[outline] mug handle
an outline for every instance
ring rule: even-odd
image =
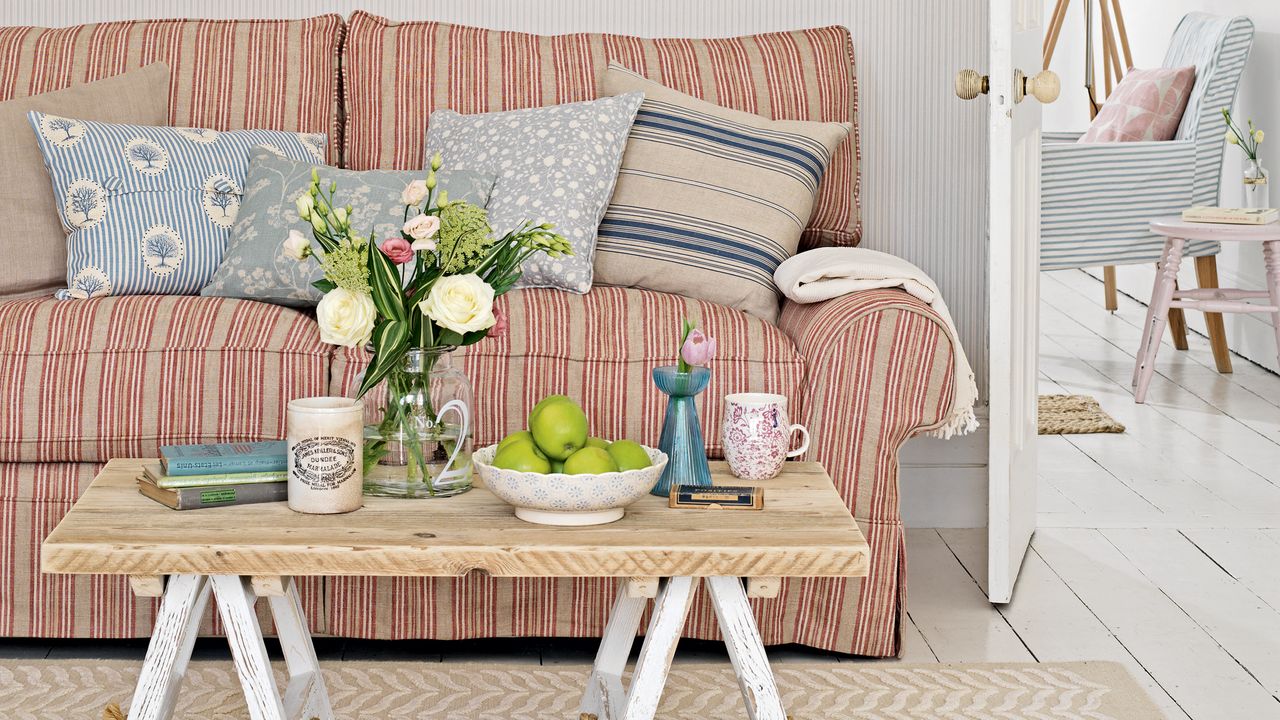
[[[437,424],[441,423],[444,416],[451,410],[457,413],[461,422],[459,437],[452,454],[439,475],[443,476],[450,472],[468,434],[470,422],[469,410],[466,404],[459,400],[454,399],[447,402],[438,412],[435,419]]]
[[[803,438],[802,444],[798,449],[788,452],[786,458],[794,458],[806,452],[810,443],[810,437],[808,431],[803,425],[797,424],[793,424],[790,428],[788,436],[789,437],[798,431],[802,434]]]

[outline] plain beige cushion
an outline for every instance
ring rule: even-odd
[[[167,125],[170,70],[165,63],[155,63],[130,72],[40,95],[0,102],[0,219],[0,256],[7,260],[0,265],[0,297],[16,297],[45,294],[66,286],[67,263],[65,231],[61,225],[51,184],[27,113],[33,110],[77,119],[145,125]]]

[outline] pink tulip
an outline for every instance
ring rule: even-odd
[[[699,330],[695,329],[690,331],[681,350],[681,356],[686,363],[691,366],[706,366],[714,357],[716,349],[716,340]]]
[[[407,240],[400,238],[392,238],[384,241],[380,247],[383,253],[395,264],[404,264],[414,260],[415,254],[410,244]]]
[[[495,307],[493,311],[495,318],[495,324],[489,330],[488,335],[494,337],[504,337],[507,335],[509,328],[508,320],[504,312]]]

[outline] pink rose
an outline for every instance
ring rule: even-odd
[[[506,337],[509,327],[505,313],[495,307],[493,311],[496,320],[494,325],[490,329],[488,335],[494,337]]]
[[[410,244],[407,240],[400,238],[392,238],[384,241],[380,247],[382,252],[395,264],[404,264],[414,260],[415,254]]]
[[[716,347],[715,339],[706,335],[702,331],[695,329],[690,331],[681,351],[681,356],[689,366],[705,366],[714,358]]]

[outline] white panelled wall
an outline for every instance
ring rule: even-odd
[[[986,385],[986,102],[960,102],[952,92],[952,77],[960,68],[986,66],[986,4],[985,0],[436,0],[224,0],[214,3],[185,0],[4,0],[0,5],[0,25],[62,26],[94,21],[167,17],[298,17],[363,9],[395,19],[428,19],[545,34],[581,31],[613,32],[649,36],[726,36],[836,24],[852,30],[858,79],[864,236],[862,246],[899,255],[919,265],[936,279],[952,312],[984,393]],[[986,524],[985,434],[952,441],[914,441],[904,453],[904,515],[916,524],[962,526]]]
[[[1261,146],[1260,157],[1272,174],[1271,206],[1280,206],[1280,139],[1280,84],[1275,80],[1280,67],[1280,3],[1273,0],[1121,0],[1135,67],[1148,68],[1160,66],[1172,32],[1183,15],[1196,10],[1225,16],[1246,15],[1256,24],[1254,40],[1233,113],[1240,121],[1249,118],[1271,135]],[[1061,99],[1045,108],[1044,125],[1046,131],[1084,130],[1088,125],[1088,107],[1083,88],[1083,3],[1073,0],[1051,66],[1063,82]],[[1278,373],[1274,332],[1268,314],[1227,314],[1225,320],[1231,349]],[[1266,288],[1261,246],[1226,243],[1218,258],[1220,285],[1261,289]],[[1242,184],[1243,152],[1229,147],[1225,155],[1219,205],[1238,206],[1243,203]],[[1117,269],[1120,290],[1146,303],[1155,276],[1153,265],[1132,265]],[[1182,287],[1196,287],[1193,263],[1184,263],[1180,283]],[[1196,312],[1187,312],[1188,326],[1204,333],[1203,315]],[[1045,0],[1045,18],[1051,15],[1056,0]],[[1103,87],[1100,59],[1095,69],[1098,87]],[[1095,31],[1095,46],[1100,46],[1100,35]],[[1101,269],[1090,270],[1101,278]],[[1099,285],[1098,302],[1103,302]]]

